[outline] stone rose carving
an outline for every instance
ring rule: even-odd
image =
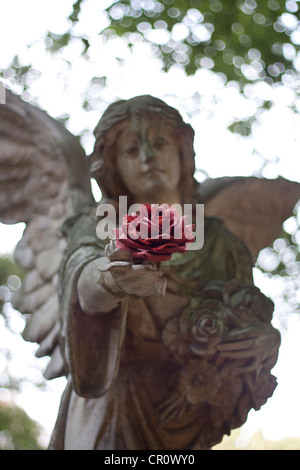
[[[257,409],[267,400],[267,396],[275,390],[277,380],[269,372],[276,363],[280,338],[279,333],[268,323],[273,310],[273,303],[262,294],[257,287],[245,286],[235,280],[226,283],[214,282],[210,283],[200,291],[198,296],[192,299],[189,306],[179,316],[168,321],[162,333],[164,343],[182,364],[181,374],[168,400],[161,405],[164,411],[165,425],[169,425],[179,415],[191,405],[209,404],[216,413],[226,410],[226,419],[241,424],[251,407]]]

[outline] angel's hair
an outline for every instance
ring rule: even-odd
[[[195,154],[193,146],[194,136],[194,131],[190,125],[185,123],[177,110],[171,107],[161,100],[148,95],[143,95],[127,100],[120,100],[110,105],[104,113],[94,131],[96,140],[93,154],[91,156],[91,176],[95,178],[105,198],[117,200],[120,195],[126,195],[130,198],[130,194],[128,190],[125,186],[118,173],[116,165],[116,143],[125,126],[126,122],[133,117],[151,120],[162,119],[167,121],[174,130],[174,137],[180,153],[182,175],[180,188],[182,196],[182,202],[189,202],[195,187],[195,181],[193,177],[195,169],[195,163],[194,158]]]

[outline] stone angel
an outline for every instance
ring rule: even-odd
[[[259,251],[279,236],[283,221],[289,217],[300,196],[300,184],[281,179],[224,178],[198,183],[194,176],[195,168],[193,143],[194,132],[177,111],[159,99],[146,95],[110,104],[95,129],[95,146],[92,155],[86,156],[79,142],[61,123],[7,90],[7,103],[0,106],[0,221],[6,224],[25,222],[26,228],[15,250],[15,258],[28,272],[14,299],[14,306],[28,317],[23,335],[26,340],[38,343],[37,357],[51,356],[45,375],[47,379],[66,375],[67,380],[49,449],[130,449],[209,449],[245,421],[250,408],[259,409],[273,393],[277,382],[270,372],[277,360],[280,336],[271,324],[273,305],[253,284],[252,269]],[[119,250],[112,240],[101,240],[97,235],[97,206],[91,190],[91,177],[96,180],[102,192],[102,204],[109,202],[118,210],[118,196],[127,195],[129,203],[168,204],[204,204],[204,243],[201,249],[176,254],[159,266],[150,261],[135,262],[129,250]]]

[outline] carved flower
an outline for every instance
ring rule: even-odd
[[[179,327],[179,322],[177,317],[172,317],[166,324],[162,332],[162,340],[165,345],[172,351],[175,356],[183,357],[190,354],[188,349],[185,336]]]
[[[182,358],[188,358],[192,355],[203,356],[213,355],[217,350],[217,346],[222,340],[223,336],[227,333],[228,329],[226,325],[226,312],[224,309],[223,302],[214,298],[209,298],[195,297],[191,299],[189,306],[184,309],[180,316],[171,318],[166,324],[162,332],[162,339],[165,345],[176,355]]]
[[[234,280],[227,283],[224,290],[224,303],[236,316],[241,321],[246,324],[252,321],[256,317],[266,322],[271,322],[274,305],[273,302],[261,293],[259,289],[254,286],[242,286],[239,282]]]
[[[220,342],[225,331],[226,331],[226,327],[224,323],[223,306],[219,301],[211,300],[205,300],[202,304],[200,308],[193,317],[193,324],[191,328],[192,341],[189,343],[189,347],[193,353],[200,356],[212,354],[216,353],[216,347]]]
[[[200,402],[211,402],[219,387],[220,379],[218,369],[212,364],[195,359],[190,359],[187,363],[181,375],[179,382],[179,387],[184,393],[188,402],[193,405]]]
[[[224,408],[227,407],[231,412],[233,407],[235,407],[242,392],[243,388],[243,382],[240,376],[236,374],[229,368],[228,373],[222,376],[220,382],[220,386],[217,392],[211,401],[212,405]]]
[[[176,355],[184,359],[191,357],[191,354],[203,357],[212,356],[218,352],[223,351],[221,355],[225,357],[225,353],[233,359],[238,358],[242,354],[232,343],[237,340],[241,341],[240,346],[250,347],[246,340],[251,336],[254,351],[260,356],[264,353],[264,331],[263,326],[269,324],[273,309],[273,303],[267,298],[254,286],[244,286],[237,281],[231,281],[223,285],[210,283],[202,289],[198,296],[191,299],[190,303],[178,317],[170,319],[166,324],[162,334],[163,343]],[[267,336],[268,351],[271,351],[269,330]],[[275,351],[278,345],[278,339],[276,335]],[[226,342],[226,347],[219,346]],[[245,355],[249,358],[249,352]],[[229,350],[232,345],[232,351]]]
[[[185,253],[187,250],[187,245],[194,241],[192,229],[193,225],[186,225],[186,218],[178,216],[175,208],[164,204],[160,206],[153,204],[145,204],[140,206],[138,210],[139,214],[127,215],[123,218],[123,223],[122,227],[116,230],[116,245],[118,249],[127,249],[131,250],[131,254],[134,259],[149,260],[155,262],[165,261],[171,258],[171,255],[176,252]]]

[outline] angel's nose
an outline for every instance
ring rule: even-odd
[[[147,163],[148,162],[156,159],[156,154],[153,148],[149,142],[146,142],[142,145],[140,153],[140,158],[143,163]]]

